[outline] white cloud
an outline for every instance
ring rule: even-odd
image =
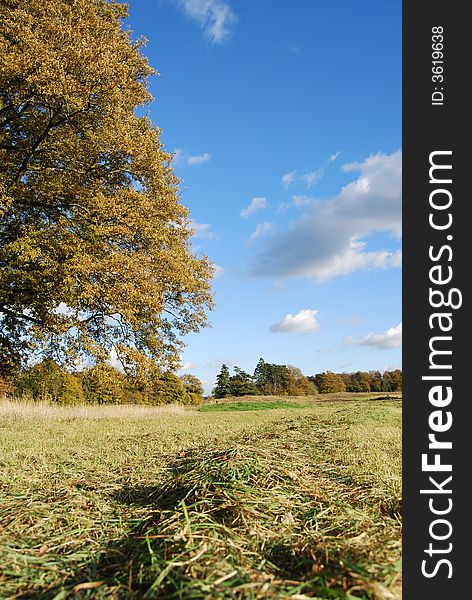
[[[339,318],[335,322],[339,325],[352,324],[357,325],[361,324],[366,320],[360,317],[354,316],[353,317]]]
[[[180,374],[190,373],[198,368],[198,365],[190,361],[187,361],[181,366],[179,370],[178,370]]]
[[[256,277],[305,277],[323,281],[361,269],[383,269],[401,266],[401,252],[396,249],[368,251],[366,239],[374,233],[383,232],[399,238],[401,233],[401,150],[388,155],[379,153],[371,156],[362,162],[345,165],[345,172],[359,171],[358,178],[343,187],[338,195],[329,200],[314,202],[311,210],[292,222],[284,232],[269,235],[261,252],[254,258],[251,271]]]
[[[296,195],[292,197],[292,201],[295,206],[298,207],[305,206],[313,202],[314,199],[308,196],[304,195]]]
[[[124,371],[123,365],[119,358],[115,348],[114,347],[110,350],[108,361],[107,359],[106,364],[120,372],[123,373]]]
[[[316,199],[313,197],[305,195],[293,195],[291,202],[279,202],[276,213],[280,214],[284,214],[288,210],[294,207],[297,208],[307,207],[309,205],[315,203]]]
[[[54,314],[59,315],[63,315],[67,317],[71,317],[75,315],[76,314],[74,310],[67,306],[65,303],[62,302],[56,306],[52,311]]]
[[[397,326],[389,328],[384,332],[379,334],[369,333],[362,337],[357,339],[350,337],[346,339],[345,343],[351,345],[365,346],[383,350],[387,350],[401,347],[402,343],[402,323],[400,322]]]
[[[212,265],[214,269],[214,279],[219,278],[224,272],[224,268],[221,266],[215,263],[212,263]]]
[[[297,171],[295,170],[290,172],[289,172],[282,176],[281,181],[285,189],[289,189],[287,188],[296,180],[297,176]]]
[[[190,156],[189,156],[187,160],[187,164],[190,166],[197,165],[207,162],[211,159],[211,155],[207,152],[204,153],[200,155]]]
[[[203,30],[206,36],[212,44],[216,44],[224,42],[230,36],[230,26],[235,23],[236,17],[229,3],[224,0],[174,0],[175,4],[181,8],[188,17],[196,21]]]
[[[394,251],[381,251],[365,252],[366,243],[359,241],[351,241],[348,249],[343,253],[334,255],[328,259],[319,264],[315,264],[311,269],[307,269],[305,275],[318,281],[323,282],[333,278],[351,273],[358,270],[372,270],[392,268],[401,266],[402,254],[400,250]]]
[[[211,158],[211,154],[207,152],[199,155],[192,155],[180,148],[176,148],[173,153],[173,162],[175,166],[197,166],[209,161]]]
[[[272,229],[272,225],[268,222],[264,222],[259,224],[258,224],[253,232],[249,237],[249,241],[253,241],[263,236],[268,233]]]
[[[193,237],[200,239],[209,239],[215,237],[215,233],[211,230],[211,225],[204,223],[200,223],[190,220],[190,227],[193,231]]]
[[[266,198],[262,197],[253,197],[249,205],[245,208],[241,210],[240,215],[243,219],[253,215],[259,210],[266,208],[268,205]]]
[[[333,162],[337,159],[341,152],[339,151],[337,151],[329,156],[328,161],[329,162]]]
[[[282,176],[281,180],[282,184],[286,190],[293,184],[303,182],[306,186],[308,188],[314,187],[322,177],[324,173],[323,167],[312,171],[308,171],[303,173],[300,173],[296,170],[291,171]]]
[[[304,181],[307,187],[310,188],[316,185],[316,183],[320,180],[324,173],[323,169],[316,169],[318,170],[308,172],[300,176],[300,180]]]
[[[313,333],[319,329],[319,324],[316,317],[319,311],[311,309],[307,309],[301,310],[295,315],[288,313],[290,314],[285,315],[281,321],[271,326],[269,330],[273,333],[289,333],[302,334]]]
[[[204,369],[221,369],[222,364],[226,364],[230,368],[231,368],[241,363],[241,360],[237,357],[227,357],[219,356],[214,358],[204,366]]]

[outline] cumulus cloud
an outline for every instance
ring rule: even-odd
[[[248,218],[254,214],[258,211],[267,207],[268,205],[267,201],[265,197],[253,197],[249,205],[245,208],[241,210],[240,215],[243,218]]]
[[[294,315],[290,313],[284,316],[282,320],[270,327],[270,332],[275,333],[285,333],[306,334],[316,332],[319,328],[319,324],[315,316],[320,312],[317,310],[309,309],[305,309],[300,311]]]
[[[180,148],[174,149],[173,156],[174,154],[173,162],[175,166],[197,166],[209,161],[211,158],[211,154],[207,152],[199,155],[192,155]]]
[[[270,231],[271,231],[272,227],[271,223],[267,222],[263,222],[263,223],[258,224],[253,232],[250,236],[248,241],[251,242],[265,235]]]
[[[223,42],[229,37],[231,32],[230,27],[236,22],[236,17],[229,3],[224,0],[174,0],[174,3],[190,18],[198,23],[203,30],[205,35],[212,44],[218,44]]]
[[[358,339],[350,337],[346,339],[346,344],[351,345],[364,346],[382,350],[387,350],[401,347],[402,343],[402,323],[400,322],[397,326],[389,328],[384,333],[376,334],[371,332]]]
[[[285,231],[268,237],[262,250],[253,260],[251,272],[256,277],[305,277],[323,281],[361,269],[383,269],[401,266],[401,251],[387,249],[368,252],[366,238],[375,233],[386,232],[399,238],[401,234],[401,150],[388,155],[380,153],[371,156],[362,162],[345,165],[345,172],[358,171],[358,177],[344,187],[336,197],[328,200],[315,202],[310,212],[304,214],[290,224]]]
[[[320,282],[323,282],[342,275],[346,275],[360,269],[365,270],[371,270],[386,269],[401,266],[402,258],[402,253],[400,250],[394,251],[379,251],[365,252],[366,243],[362,242],[351,241],[346,251],[328,258],[323,262],[314,266],[311,272],[309,268],[306,272],[306,276],[311,277]]]

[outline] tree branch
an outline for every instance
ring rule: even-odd
[[[43,325],[45,323],[44,322],[28,315],[23,314],[19,314],[3,305],[1,305],[0,308],[0,312],[2,312],[14,318],[19,319],[23,319],[39,325]]]

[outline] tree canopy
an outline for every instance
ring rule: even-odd
[[[104,362],[113,350],[128,371],[136,372],[156,363],[166,369],[178,361],[182,335],[202,327],[213,302],[209,283],[214,269],[207,258],[194,256],[190,245],[191,229],[187,209],[180,203],[178,181],[172,170],[171,157],[161,145],[160,132],[142,112],[152,99],[148,89],[148,78],[156,73],[141,52],[144,40],[133,41],[130,31],[124,28],[126,6],[110,0],[3,0],[0,7],[0,346],[0,362],[4,371],[35,354],[71,365],[81,361]]]

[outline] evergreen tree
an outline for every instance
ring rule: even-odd
[[[231,384],[231,378],[229,370],[226,364],[223,364],[221,368],[220,372],[217,377],[216,384],[213,390],[213,396],[216,398],[222,398],[231,395],[232,391]]]
[[[256,386],[258,387],[259,391],[262,391],[266,382],[267,369],[266,364],[262,356],[259,360],[255,369],[253,379]]]
[[[236,396],[255,395],[259,392],[253,380],[253,377],[236,366],[234,369],[235,373],[230,379],[231,395]]]

